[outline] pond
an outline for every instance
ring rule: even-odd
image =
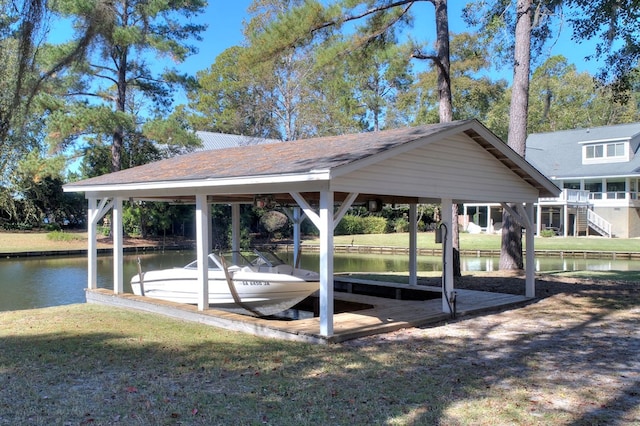
[[[85,302],[84,290],[87,286],[87,257],[39,257],[37,258],[0,259],[0,311],[37,308]],[[347,254],[336,253],[334,257],[334,272],[407,272],[409,263],[407,255]],[[640,261],[601,259],[565,259],[544,257],[536,260],[536,271],[577,270],[640,270]],[[125,292],[130,292],[129,279],[137,273],[137,260],[140,256],[143,270],[161,269],[182,266],[190,262],[195,256],[194,251],[169,251],[140,255],[124,255]],[[462,257],[461,262],[462,271],[490,271],[498,269],[498,259],[486,257]],[[101,255],[98,259],[98,286],[102,288],[112,288],[112,257]],[[442,265],[440,256],[418,256],[418,271],[440,271]],[[319,260],[319,254],[305,253],[301,260],[301,267],[317,271]],[[291,253],[281,253],[284,259],[291,263]]]

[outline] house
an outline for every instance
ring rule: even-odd
[[[587,231],[584,222],[585,218],[589,232],[596,232],[603,235],[625,238],[640,237],[640,202],[638,198],[640,179],[640,122],[611,126],[535,134],[530,135],[527,141],[526,159],[564,190],[560,200],[583,199],[578,208],[563,214],[565,219],[555,215],[555,209],[549,199],[540,199],[543,218],[546,210],[554,209],[547,217],[569,230]]]
[[[417,285],[417,235],[416,204],[440,203],[443,211],[451,211],[452,205],[466,202],[515,204],[512,214],[525,224],[528,235],[534,235],[533,204],[542,197],[555,197],[561,192],[558,187],[476,120],[469,120],[375,132],[195,152],[65,185],[64,192],[83,192],[88,202],[88,299],[98,297],[97,274],[97,224],[109,210],[113,218],[113,294],[124,294],[122,209],[124,200],[162,200],[168,203],[193,203],[196,228],[199,294],[197,310],[203,311],[209,308],[206,260],[211,242],[210,205],[217,203],[230,204],[232,209],[232,249],[239,249],[240,221],[240,204],[251,204],[264,197],[286,208],[293,209],[294,227],[299,226],[302,211],[318,228],[320,241],[319,269],[320,277],[318,330],[320,336],[331,337],[334,329],[333,282],[333,230],[350,206],[389,203],[409,204],[411,228],[409,238],[409,285]],[[452,233],[446,231],[443,240],[444,262],[442,312],[452,313],[451,302],[456,298],[453,275]],[[526,241],[527,251],[525,297],[535,297],[534,239],[529,237]],[[451,215],[443,215],[444,229],[451,229]]]
[[[560,196],[552,198],[541,198],[537,204],[536,222],[538,234],[546,227],[562,235],[601,235],[609,237],[631,238],[640,237],[640,201],[638,197],[640,190],[640,122],[610,126],[533,134],[527,138],[526,160],[562,189]],[[501,221],[501,209],[496,205],[480,205],[472,204],[464,207],[465,227],[472,229],[497,230]]]

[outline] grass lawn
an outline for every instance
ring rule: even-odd
[[[11,253],[28,251],[83,250],[87,248],[87,232],[53,234],[42,232],[0,232],[0,253]],[[595,251],[640,252],[640,239],[627,239],[591,237],[570,237],[566,238],[556,237],[548,238],[536,237],[535,242],[536,250]],[[391,234],[370,234],[346,236],[334,236],[335,245],[350,245],[408,247],[409,243],[409,237],[407,233],[393,233]],[[460,246],[462,250],[500,250],[500,235],[474,234],[460,233]],[[435,243],[435,238],[432,232],[418,234],[418,246],[425,248],[441,248],[441,245]],[[125,246],[152,244],[161,244],[156,240],[145,240],[133,238],[125,238]],[[105,238],[101,237],[98,244],[98,248],[111,248],[111,242]],[[305,238],[303,243],[312,244],[319,244],[319,240],[315,238]]]
[[[552,237],[548,238],[535,237],[535,250],[595,251],[640,252],[640,239],[629,239],[590,237]],[[343,236],[334,236],[334,245],[352,245],[402,247],[409,247],[409,233],[391,233],[389,234],[370,234]],[[460,233],[460,250],[500,250],[501,234],[478,234]],[[418,246],[422,248],[441,248],[441,244],[435,244],[434,232],[418,233]],[[306,243],[319,243],[318,238],[305,239]]]
[[[262,338],[142,312],[90,304],[81,304],[0,313],[0,424],[66,425],[159,424],[206,425],[481,425],[640,424],[640,294],[636,273],[626,275],[613,271],[584,274],[580,272],[545,275],[544,279],[558,281],[560,288],[524,307],[486,315],[464,318],[428,328],[412,328],[335,345],[315,345]],[[48,243],[46,234],[19,234],[17,240],[0,233],[1,246],[29,250],[76,245],[85,249],[87,235],[77,234],[78,239]],[[377,245],[401,244],[402,235],[374,236]],[[616,240],[628,242],[614,250],[628,251],[638,240]],[[474,244],[491,242],[494,236],[473,237]],[[420,236],[432,242],[433,233]],[[608,239],[583,239],[599,243]],[[357,240],[353,244],[373,244]]]
[[[548,297],[522,308],[455,321],[435,327],[409,329],[335,345],[320,346],[261,338],[130,310],[85,304],[0,313],[0,424],[69,425],[154,424],[223,425],[481,425],[638,424],[640,420],[640,314],[640,293],[631,287],[577,285],[566,292]]]
[[[87,250],[87,232],[0,232],[0,253],[10,253],[34,251],[54,251]],[[125,247],[132,246],[157,245],[162,244],[162,239],[153,239],[130,238],[126,237],[124,242]],[[101,235],[98,238],[98,248],[111,248],[112,244],[111,240]]]

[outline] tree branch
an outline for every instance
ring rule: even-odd
[[[433,4],[435,0],[401,0],[384,5],[371,8],[359,14],[349,15],[343,15],[341,18],[323,23],[311,29],[312,33],[319,30],[346,22],[360,19],[370,15],[403,5],[408,5],[404,13],[416,2],[426,1]]]

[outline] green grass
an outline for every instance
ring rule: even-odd
[[[75,234],[77,233],[68,233],[61,231],[52,231],[47,234],[47,239],[57,242],[86,241],[86,236]]]
[[[549,238],[535,237],[535,244],[536,250],[592,251],[640,252],[640,239],[629,239],[590,237],[553,237]],[[388,234],[366,234],[334,237],[334,245],[352,245],[402,247],[409,247],[409,233],[390,233]],[[460,250],[500,250],[501,238],[500,234],[476,234],[460,233]],[[434,232],[418,233],[418,247],[425,248],[441,248],[441,244],[436,244]],[[308,238],[304,242],[314,244],[320,243],[318,238]]]
[[[625,311],[604,311],[594,304],[586,311],[579,305],[598,300],[590,297],[560,298],[552,305],[552,298],[509,313],[513,320],[495,319],[499,323],[530,326],[540,317],[551,325],[540,331],[509,332],[491,338],[501,326],[472,319],[454,325],[405,332],[405,338],[347,345],[313,345],[257,337],[136,311],[86,304],[0,313],[0,424],[61,424],[310,425],[387,425],[604,424],[615,418],[619,422],[640,416],[636,387],[629,388],[624,400],[615,393],[626,383],[633,384],[634,372],[619,373],[631,368],[638,355],[628,334],[637,322],[638,293],[629,295],[634,303]],[[587,382],[590,376],[597,377],[597,387],[577,383],[556,373],[559,368],[573,375],[588,367],[589,373],[579,380]],[[591,336],[591,331],[615,344],[616,351],[603,350],[607,343]],[[573,310],[569,316],[561,314],[562,306]],[[598,350],[593,363],[588,355]],[[562,399],[567,407],[553,405]]]

